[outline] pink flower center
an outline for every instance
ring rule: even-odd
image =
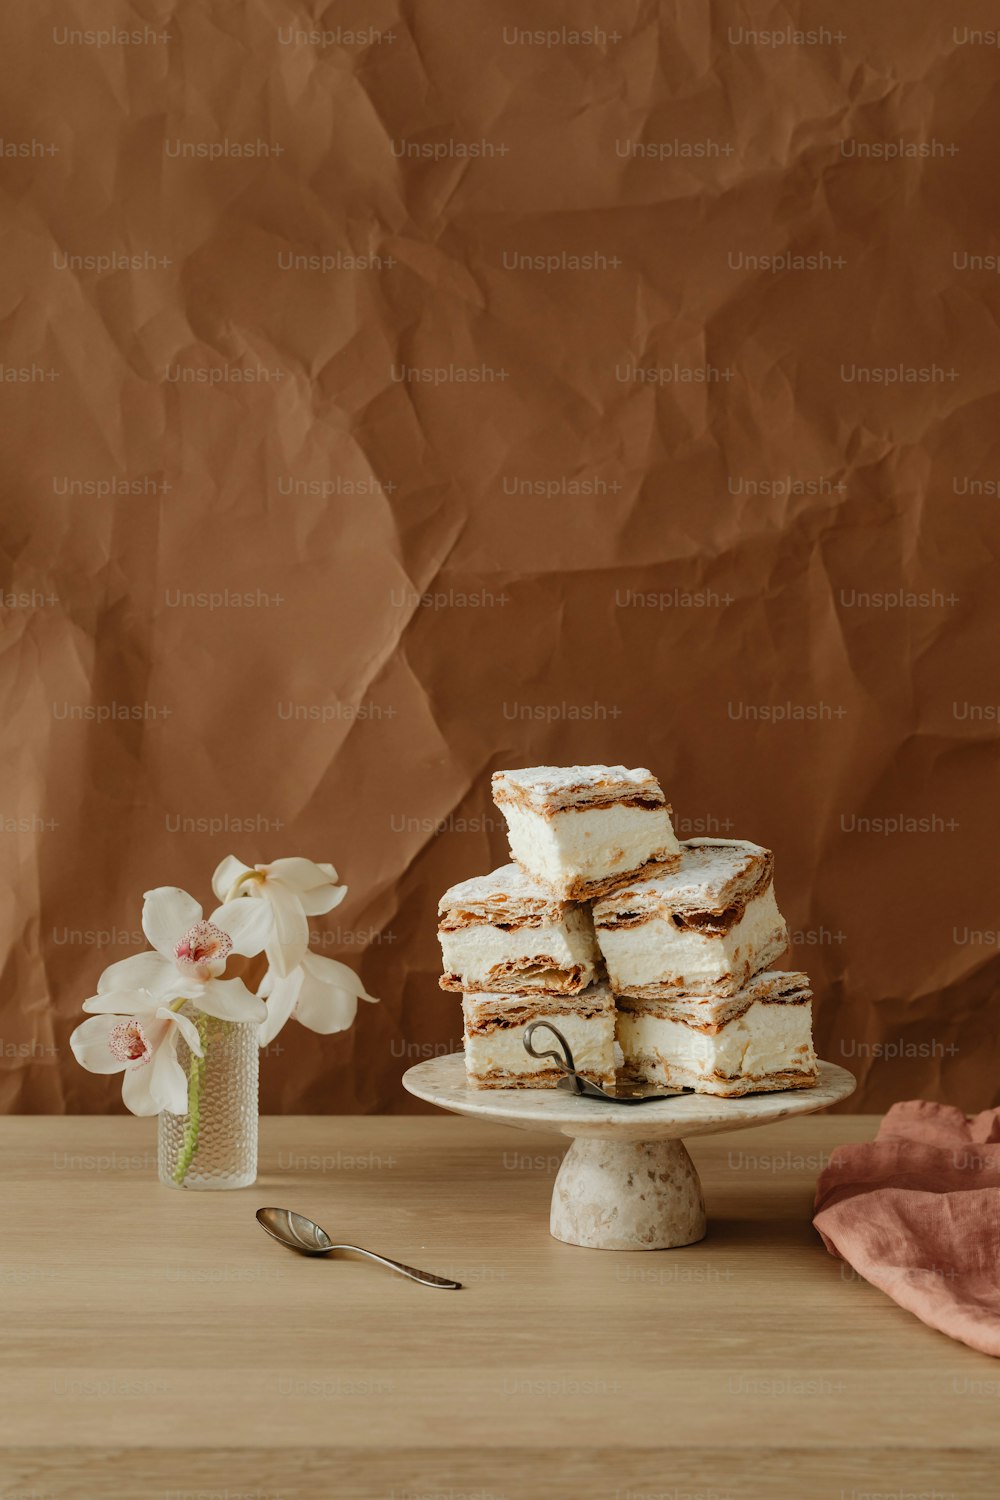
[[[139,1021],[133,1018],[119,1023],[110,1032],[108,1042],[111,1053],[118,1061],[147,1063],[151,1055],[151,1049]]]
[[[228,934],[210,922],[202,921],[193,925],[177,944],[175,954],[179,966],[203,979],[222,973],[227,958],[232,949],[232,939]]]

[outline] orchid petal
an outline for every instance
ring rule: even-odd
[[[114,990],[107,993],[89,997],[82,1003],[82,1010],[91,1015],[113,1015],[119,1017],[153,1015],[161,1002],[146,991],[132,990]]]
[[[303,911],[309,916],[313,916],[325,914],[332,910],[341,903],[348,893],[348,887],[344,885],[339,886],[332,885],[320,887],[310,892],[301,893],[299,898]]]
[[[157,994],[166,986],[177,980],[177,972],[173,962],[158,952],[146,951],[118,961],[105,969],[98,982],[98,995],[105,995],[112,991]]]
[[[203,1048],[197,1026],[189,1017],[167,1007],[162,1007],[156,1011],[156,1018],[172,1024],[179,1030],[191,1052],[200,1058],[203,1054]]]
[[[290,976],[281,978],[272,975],[269,979],[269,994],[266,1006],[266,1016],[259,1029],[258,1040],[261,1047],[267,1046],[281,1030],[293,1013],[303,976],[301,969],[295,969]]]
[[[266,887],[270,895],[275,884],[279,884],[296,896],[306,915],[321,915],[331,910],[347,895],[347,887],[337,887],[337,872],[331,864],[319,864],[303,858],[280,859],[265,867]]]
[[[268,881],[278,881],[289,889],[299,894],[330,883],[330,877],[323,868],[311,860],[301,857],[291,857],[276,860],[262,868]]]
[[[268,903],[263,900],[240,897],[219,907],[209,919],[212,924],[228,934],[232,940],[232,951],[243,956],[253,956],[263,951],[273,931],[274,919]]]
[[[177,887],[161,887],[145,893],[142,920],[143,931],[154,948],[167,959],[174,961],[177,945],[181,939],[202,917],[202,908],[188,893]]]
[[[268,882],[265,888],[274,918],[274,930],[267,946],[268,957],[279,978],[289,976],[307,952],[309,938],[308,923],[298,895],[279,882]]]
[[[188,1097],[187,1077],[176,1056],[174,1035],[171,1031],[163,1043],[157,1047],[151,1060],[145,1064],[127,1069],[123,1081],[123,1101],[133,1114],[140,1116],[156,1115],[165,1110],[178,1115],[187,1113]]]
[[[358,980],[344,965],[334,965],[349,974],[352,983],[346,984],[328,977],[321,965],[335,961],[319,959],[307,960],[302,965],[303,978],[295,1010],[295,1019],[308,1028],[320,1034],[329,1034],[349,1028],[356,1017],[358,996]]]
[[[266,1017],[265,1003],[248,990],[242,979],[234,978],[229,980],[213,979],[205,982],[197,991],[193,988],[190,997],[192,1004],[204,1013],[225,1021],[261,1023]]]
[[[111,1074],[123,1071],[127,1066],[125,1061],[114,1056],[109,1045],[112,1031],[121,1023],[122,1016],[96,1015],[83,1022],[75,1028],[69,1039],[71,1048],[78,1063],[87,1070],[99,1074]]]
[[[368,994],[364,989],[358,976],[351,967],[339,961],[310,953],[303,962],[303,967],[323,983],[351,989],[359,998],[371,1003],[379,1003],[379,999]]]
[[[222,902],[226,901],[234,885],[244,876],[254,873],[252,867],[246,865],[235,856],[231,855],[223,859],[217,867],[212,878],[212,889],[217,898]]]

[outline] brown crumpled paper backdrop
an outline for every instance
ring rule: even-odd
[[[346,1035],[320,1039],[289,1024],[263,1071],[265,1111],[417,1110],[398,1080],[408,1063],[459,1045],[459,1003],[437,989],[436,900],[447,884],[505,860],[504,830],[487,794],[492,769],[541,762],[622,761],[654,768],[673,803],[679,832],[747,835],[776,849],[778,895],[816,989],[819,1052],[862,1078],[850,1109],[878,1109],[914,1093],[979,1110],[998,1102],[997,984],[998,382],[997,17],[990,4],[878,6],[490,3],[71,5],[6,7],[2,40],[4,644],[2,1107],[9,1111],[118,1111],[119,1084],[78,1070],[66,1040],[103,967],[138,947],[141,892],[176,882],[208,902],[211,869],[230,851],[250,862],[299,853],[336,863],[352,892],[320,927],[319,951],[354,963],[381,1001]]]

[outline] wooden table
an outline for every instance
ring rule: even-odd
[[[1000,1370],[995,1362],[931,1331],[829,1257],[809,1224],[812,1183],[833,1145],[873,1134],[873,1118],[819,1116],[690,1142],[710,1207],[709,1239],[691,1248],[657,1253],[600,1253],[559,1244],[546,1234],[549,1193],[561,1150],[553,1138],[455,1118],[273,1118],[262,1122],[262,1172],[256,1188],[234,1193],[174,1193],[156,1182],[153,1122],[118,1118],[7,1118],[0,1125],[4,1198],[0,1396],[0,1495],[45,1500],[194,1500],[353,1500],[549,1500],[860,1500],[873,1495],[995,1500],[999,1492]],[[267,1240],[252,1215],[265,1202],[298,1207],[337,1234],[464,1281],[461,1293],[427,1291],[362,1261],[305,1260]]]

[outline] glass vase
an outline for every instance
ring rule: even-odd
[[[185,1005],[184,1011],[198,1028],[204,1056],[194,1056],[181,1036],[177,1042],[177,1058],[188,1079],[188,1108],[184,1116],[163,1111],[158,1117],[158,1167],[160,1182],[170,1187],[206,1190],[241,1188],[253,1184],[257,1175],[259,1043],[257,1023],[224,1021]]]

